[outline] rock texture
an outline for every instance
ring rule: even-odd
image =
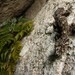
[[[53,28],[53,24],[55,20],[54,19],[53,15],[56,10],[60,7],[63,7],[66,11],[71,4],[72,8],[71,10],[72,10],[71,14],[67,18],[68,24],[70,25],[75,17],[74,14],[75,16],[75,0],[49,0],[47,3],[41,10],[34,19],[34,29],[31,34],[30,36],[24,38],[22,42],[23,46],[22,50],[20,54],[21,58],[16,67],[16,70],[14,75],[75,75],[75,40],[74,36],[69,36],[70,41],[69,44],[69,45],[71,48],[72,49],[68,50],[68,54],[64,54],[60,57],[62,58],[58,58],[53,55],[55,50],[54,48],[55,42],[55,38],[56,32],[54,32]]]
[[[26,15],[24,16],[31,19],[35,18],[35,17],[41,9],[47,2],[49,0],[35,0],[31,7],[26,11],[24,15]]]
[[[33,5],[31,4],[35,1],[33,0],[0,0],[0,22],[2,22],[2,21],[15,16],[19,16],[19,15],[23,14],[24,11],[28,9],[27,8],[31,5]]]
[[[24,15],[25,17],[30,19],[31,17],[31,19],[34,18],[44,5],[46,4],[47,0],[40,0],[42,1],[38,0],[0,0],[0,22],[2,22],[7,19],[10,18],[15,17],[19,17]]]

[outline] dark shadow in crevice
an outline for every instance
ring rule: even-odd
[[[52,67],[53,63],[57,60],[61,58],[61,57],[55,54],[55,51],[53,54],[49,56],[47,60],[43,63],[43,68],[45,68],[48,64],[48,67]]]
[[[63,30],[61,26],[59,26],[59,24],[55,21],[53,24],[54,32],[56,32],[56,34],[54,38],[55,38],[55,42],[56,41],[61,37],[62,33]]]
[[[54,52],[53,54],[48,57],[48,59],[51,63],[56,62],[54,61],[60,58],[60,56],[59,56]]]
[[[19,12],[19,15],[16,14],[15,17],[18,18],[22,16],[24,16],[25,12],[32,6],[35,1],[36,0],[33,0],[31,4],[25,9],[24,10],[25,5],[23,8],[23,10]]]
[[[69,26],[70,36],[75,36],[75,23],[72,23],[70,27]]]

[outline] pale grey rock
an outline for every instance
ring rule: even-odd
[[[54,32],[53,26],[54,25],[50,26],[46,29],[46,34],[50,34]]]
[[[71,5],[73,9],[72,8],[72,13],[70,14],[73,14],[69,16],[72,18],[70,18],[72,20],[73,20],[73,19],[75,12],[75,0],[49,0],[47,3],[41,10],[34,19],[34,29],[31,34],[32,35],[30,35],[26,37],[22,40],[23,47],[20,54],[21,58],[16,67],[15,75],[75,75],[75,40],[74,36],[68,37],[70,38],[70,42],[69,44],[71,48],[72,49],[68,50],[67,55],[63,54],[61,58],[57,59],[55,58],[57,57],[53,57],[56,59],[53,61],[52,61],[53,59],[52,54],[53,54],[55,49],[54,48],[55,43],[54,39],[55,35],[55,32],[53,32],[53,28],[50,27],[54,21],[53,15],[57,8],[62,7],[64,7],[64,9],[69,9],[67,8]],[[46,31],[48,27],[49,32],[53,33],[51,34],[46,34]],[[70,22],[68,21],[70,25],[72,21]],[[69,17],[68,19],[67,17],[67,20],[69,20]]]

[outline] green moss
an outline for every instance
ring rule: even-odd
[[[15,68],[15,66],[19,59],[19,54],[22,47],[21,43],[20,42],[21,39],[25,36],[29,35],[30,33],[33,29],[33,22],[24,18],[20,17],[22,18],[17,19],[19,20],[14,19],[3,22],[3,26],[1,27],[0,28],[0,75],[13,75]]]

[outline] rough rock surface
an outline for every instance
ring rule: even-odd
[[[0,22],[2,22],[2,21],[7,19],[8,18],[9,18],[16,16],[20,16],[18,15],[22,14],[22,12],[26,10],[33,2],[35,0],[0,0]]]
[[[47,1],[48,0],[0,0],[0,22],[1,22],[7,19],[12,17],[25,15],[26,18],[32,18],[30,19],[34,18],[41,9],[45,4]]]
[[[15,75],[75,75],[75,40],[74,36],[70,36],[69,38],[70,40],[69,44],[71,48],[68,52],[68,54],[66,55],[62,55],[62,57],[58,59],[57,58],[52,56],[52,54],[53,54],[55,50],[54,49],[55,41],[54,39],[56,32],[54,32],[53,27],[54,19],[53,15],[57,8],[62,7],[64,7],[64,9],[68,9],[68,8],[71,4],[72,8],[72,11],[70,15],[67,19],[69,25],[70,25],[75,17],[74,14],[75,16],[75,0],[49,0],[46,5],[45,5],[34,19],[34,29],[31,34],[30,36],[24,38],[22,44],[23,42],[23,47],[21,52],[20,54],[21,58],[16,67]]]
[[[35,0],[31,7],[26,11],[24,15],[25,15],[25,17],[33,19],[41,9],[46,3],[48,0]]]

